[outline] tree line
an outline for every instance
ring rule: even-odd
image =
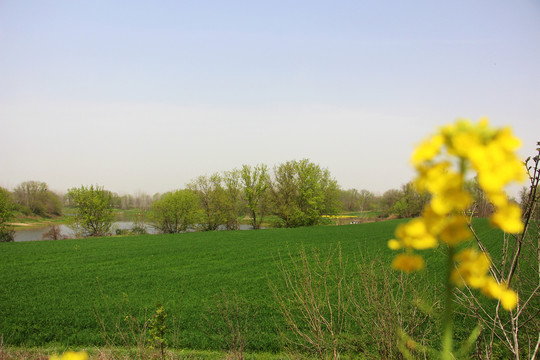
[[[113,209],[139,209],[148,214],[147,220],[163,233],[178,233],[189,229],[208,231],[221,229],[234,230],[239,229],[241,219],[247,220],[253,229],[259,229],[264,220],[272,216],[271,227],[294,227],[318,225],[322,220],[321,215],[332,215],[344,212],[376,212],[380,218],[394,217],[403,218],[417,217],[429,199],[429,195],[417,191],[413,183],[404,184],[400,189],[391,189],[378,196],[369,190],[341,189],[328,170],[306,159],[289,161],[270,168],[263,163],[255,166],[245,165],[238,169],[196,177],[182,189],[151,196],[143,192],[120,196],[101,187],[92,185],[69,189],[64,196],[52,192],[44,182],[28,181],[21,183],[11,192],[0,187],[0,242],[13,240],[13,231],[7,224],[16,213],[28,216],[54,217],[63,215],[64,205],[73,211],[71,227],[81,236],[102,236],[109,233],[115,217]],[[488,216],[493,208],[480,190],[475,178],[465,184],[474,195],[474,202],[470,209],[471,214],[482,217]],[[144,226],[138,224],[139,230],[144,232]]]

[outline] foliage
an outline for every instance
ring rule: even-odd
[[[154,345],[153,347],[157,347],[161,353],[161,357],[164,358],[164,352],[167,345],[167,341],[166,336],[168,331],[168,327],[166,323],[167,313],[164,307],[160,303],[156,303],[156,309],[155,314],[150,318],[148,326],[148,332],[153,341]]]
[[[43,216],[55,215],[59,216],[62,215],[62,204],[58,195],[49,190],[47,184],[43,182],[33,181],[27,181],[20,184],[14,189],[13,194],[16,204],[23,208],[29,209],[30,212],[36,215]]]
[[[227,198],[222,183],[222,177],[217,173],[210,176],[200,176],[197,178],[187,186],[189,190],[193,191],[199,198],[200,206],[202,210],[201,224],[201,228],[206,231],[217,230],[221,224],[226,223],[227,219],[226,209],[227,207]]]
[[[359,191],[356,189],[349,189],[347,190],[340,190],[340,198],[343,205],[343,210],[348,211],[360,211],[360,212],[373,210],[375,207],[375,202],[376,198],[375,194],[367,190],[363,189]]]
[[[178,190],[163,194],[160,199],[154,202],[151,207],[151,218],[154,226],[164,233],[176,233],[184,231],[198,223],[199,215],[198,208],[199,204],[199,200],[196,194],[190,190]]]
[[[6,223],[10,221],[13,217],[13,213],[14,207],[12,201],[10,192],[4,188],[0,187],[0,242],[7,242],[14,241],[14,232]]]
[[[269,205],[268,189],[270,180],[267,165],[262,164],[252,167],[244,164],[241,171],[241,176],[243,184],[243,188],[244,198],[247,204],[248,211],[253,229],[259,229],[265,215],[268,211]]]
[[[68,190],[68,195],[76,210],[74,217],[72,226],[75,232],[80,234],[85,237],[90,236],[104,236],[109,234],[114,218],[111,201],[112,197],[110,192],[106,190],[102,187],[90,185],[89,187],[82,186],[79,188],[72,188]]]
[[[429,193],[421,192],[417,191],[413,183],[410,182],[402,186],[401,193],[399,199],[393,204],[391,208],[393,213],[400,218],[410,218],[419,216],[421,212],[425,205],[430,201],[430,197]]]
[[[387,217],[391,215],[393,211],[395,204],[399,201],[402,196],[401,191],[396,189],[390,189],[385,192],[378,199],[378,205],[381,217]]]
[[[224,184],[224,192],[225,202],[224,207],[226,230],[237,230],[240,228],[239,217],[243,211],[242,206],[242,193],[241,174],[239,170],[234,170],[223,173],[222,180]]]
[[[310,226],[318,224],[322,214],[335,214],[341,205],[339,202],[339,187],[336,180],[332,178],[328,169],[321,169],[319,165],[313,163],[306,159],[299,161],[290,161],[280,165],[274,169],[274,179],[271,192],[274,203],[274,211],[276,215],[280,217],[286,227]]]

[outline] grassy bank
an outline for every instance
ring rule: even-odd
[[[215,350],[221,348],[219,341],[211,336],[204,319],[220,294],[235,294],[253,309],[252,333],[256,335],[250,343],[248,351],[278,352],[282,350],[280,331],[285,327],[269,286],[269,281],[280,284],[281,275],[277,267],[281,257],[286,265],[291,261],[287,254],[296,254],[303,245],[309,252],[313,249],[322,254],[340,245],[350,273],[355,273],[354,260],[363,256],[367,259],[377,259],[389,264],[393,254],[386,245],[400,219],[382,222],[345,226],[326,226],[292,229],[274,229],[255,231],[234,231],[66,240],[0,244],[0,333],[5,344],[20,346],[43,346],[49,344],[71,347],[105,345],[101,322],[112,328],[116,323],[129,322],[129,316],[140,319],[151,315],[157,302],[163,304],[169,315],[170,343],[179,348]],[[432,251],[428,257],[427,282],[440,281],[443,257]],[[477,232],[495,242],[501,234],[488,227],[485,221],[480,220],[477,225]]]

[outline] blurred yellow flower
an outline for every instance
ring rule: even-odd
[[[467,220],[463,215],[471,205],[473,197],[465,187],[465,180],[471,170],[475,172],[481,189],[496,208],[490,222],[507,233],[518,233],[523,231],[520,207],[510,202],[504,190],[505,186],[515,181],[522,181],[526,174],[523,164],[514,151],[522,144],[509,127],[498,129],[490,127],[488,119],[483,117],[477,124],[465,119],[459,119],[455,123],[441,127],[437,133],[423,141],[412,154],[411,161],[419,174],[413,182],[419,191],[427,191],[432,195],[430,201],[424,208],[420,217],[397,227],[394,238],[387,243],[392,250],[406,249],[407,253],[396,256],[392,264],[393,268],[409,272],[423,268],[424,264],[420,256],[412,254],[412,250],[421,250],[438,246],[439,240],[452,248],[470,239],[472,235],[467,224]],[[486,295],[499,299],[505,309],[511,309],[517,305],[517,294],[507,287],[500,285],[489,275],[490,261],[484,253],[471,249],[465,249],[455,256],[456,269],[451,274],[452,281],[459,286],[467,285],[482,290]]]
[[[496,210],[491,219],[492,223],[504,231],[510,233],[519,233],[523,231],[524,226],[521,220],[521,211],[520,207],[516,204],[512,203],[508,203],[507,205],[496,209]]]
[[[412,163],[416,165],[423,162],[432,160],[439,152],[441,148],[444,143],[444,139],[442,135],[436,135],[428,139],[427,139],[418,146],[414,152],[411,159]]]
[[[424,268],[424,261],[422,257],[417,255],[401,254],[395,257],[392,263],[392,268],[403,271],[408,273],[420,270]]]
[[[452,216],[449,220],[441,232],[440,235],[441,240],[450,245],[455,246],[464,241],[470,239],[472,235],[467,225],[467,219],[463,216]]]
[[[454,260],[459,264],[452,274],[452,279],[455,284],[461,287],[466,284],[473,288],[481,288],[485,285],[489,278],[488,274],[490,266],[490,260],[484,253],[473,249],[468,248],[463,250],[454,257]]]
[[[396,229],[396,234],[397,238],[401,241],[402,246],[411,249],[415,249],[420,250],[424,249],[433,248],[437,246],[437,241],[435,237],[428,232],[425,222],[420,218],[416,218],[405,224],[400,224]]]

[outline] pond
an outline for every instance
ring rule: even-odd
[[[24,228],[16,230],[14,239],[16,242],[29,241],[38,241],[42,240],[43,234],[48,233],[53,226],[47,226],[42,228],[24,229]],[[125,230],[129,230],[133,227],[134,223],[130,221],[119,221],[113,223],[112,229],[111,233],[116,234],[116,229]],[[59,227],[60,227],[61,235],[65,236],[68,238],[74,238],[75,236],[73,230],[66,225],[60,224]],[[146,224],[145,226],[148,234],[158,234],[159,230],[150,225]],[[249,225],[240,224],[240,230],[250,230],[253,228]],[[219,230],[225,230],[224,226],[223,228]]]

